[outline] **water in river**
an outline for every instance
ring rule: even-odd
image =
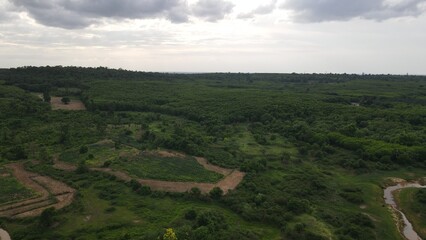
[[[426,186],[423,186],[418,183],[400,183],[400,184],[386,188],[384,192],[385,203],[389,205],[398,212],[400,213],[404,222],[404,226],[403,233],[405,237],[409,240],[422,240],[414,230],[412,225],[403,213],[399,210],[393,195],[393,191],[405,188],[426,188]]]

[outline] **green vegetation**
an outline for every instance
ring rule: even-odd
[[[125,146],[120,148],[119,150],[116,150],[114,146],[114,142],[106,140],[91,144],[90,144],[74,148],[64,151],[60,154],[59,159],[62,161],[76,164],[84,161],[87,165],[95,167],[101,167],[105,162],[110,161],[115,161],[119,159],[120,154],[132,153],[133,149]]]
[[[403,211],[412,224],[414,228],[421,238],[426,238],[426,189],[407,188],[401,190],[397,196],[396,200]]]
[[[401,240],[390,212],[383,204],[383,188],[386,178],[395,177],[413,180],[426,176],[426,77],[418,76],[309,74],[170,74],[135,72],[102,68],[51,67],[39,68],[27,67],[0,71],[0,100],[0,161],[4,163],[15,161],[40,160],[39,164],[27,164],[28,169],[63,181],[77,189],[77,197],[72,206],[49,215],[54,224],[46,230],[38,230],[40,219],[16,220],[2,219],[4,225],[16,239],[159,239],[172,235],[167,229],[172,229],[178,239],[382,239]],[[106,167],[127,172],[135,177],[185,181],[215,182],[222,176],[204,169],[192,158],[166,157],[144,154],[156,149],[170,149],[192,156],[206,157],[211,164],[243,170],[246,174],[238,188],[225,195],[217,188],[205,196],[196,188],[187,193],[152,192],[148,186],[142,186],[135,181],[124,183],[113,176],[89,170],[88,167]],[[50,111],[50,105],[30,92],[39,92],[82,100],[89,111]],[[407,194],[404,189],[400,199],[407,199],[405,208],[419,210],[422,193]],[[58,155],[60,160],[79,166],[77,171],[63,171],[52,168],[52,161]]]
[[[224,176],[217,173],[212,172],[205,169],[193,158],[165,157],[152,156],[148,155],[142,155],[129,160],[125,160],[113,162],[111,166],[114,169],[118,169],[123,170],[138,178],[154,179],[170,181],[193,182],[217,182]]]
[[[34,194],[32,191],[26,188],[16,180],[10,172],[5,170],[4,167],[0,167],[0,205],[3,204],[7,203],[14,202],[32,197]]]

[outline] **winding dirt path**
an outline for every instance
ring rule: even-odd
[[[0,228],[0,240],[11,240],[10,235],[4,230]]]
[[[36,196],[30,199],[10,204],[0,205],[0,217],[20,218],[38,216],[46,209],[53,206],[56,209],[61,209],[71,204],[75,195],[75,190],[63,183],[46,176],[42,176],[36,173],[33,173],[25,170],[22,163],[12,163],[5,166],[12,170],[14,175],[17,180],[35,192]]]
[[[231,190],[235,189],[243,179],[246,174],[237,170],[234,170],[233,172],[217,183],[209,183],[187,182],[178,182],[166,181],[150,179],[135,179],[143,185],[149,186],[152,190],[156,191],[175,192],[186,192],[190,191],[194,187],[200,189],[202,193],[208,193],[215,187],[221,188],[224,192],[225,195]],[[104,172],[113,175],[122,180],[127,182],[133,179],[131,176],[124,172],[115,170],[108,168],[91,168],[91,170]]]
[[[210,164],[207,160],[207,159],[200,157],[195,157],[195,158],[199,164],[203,166],[206,169],[210,171],[212,171],[223,175],[226,176],[232,173],[233,171],[232,169],[228,169],[224,168],[214,165]]]
[[[199,157],[195,157],[198,163],[208,170],[224,175],[223,179],[216,183],[183,182],[178,182],[149,179],[135,179],[143,185],[149,186],[153,191],[178,192],[187,192],[194,188],[199,188],[202,193],[209,193],[213,188],[218,187],[222,189],[225,194],[234,189],[240,184],[244,177],[245,173],[237,170],[227,169],[209,163],[206,158]],[[127,182],[133,179],[128,173],[108,168],[89,168],[92,170],[107,173],[113,175],[119,179]],[[172,151],[167,151],[163,150],[161,151],[157,151],[143,152],[147,154],[157,155],[163,157],[173,157],[186,158],[184,154]],[[55,160],[54,167],[61,170],[68,171],[73,171],[77,168],[71,164],[62,162],[56,159]]]

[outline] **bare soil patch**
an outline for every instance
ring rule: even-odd
[[[229,192],[231,190],[235,189],[243,179],[245,175],[246,174],[237,170],[234,170],[231,174],[227,176],[222,180],[216,184],[214,185],[218,187],[219,187],[223,190],[225,194]]]
[[[102,140],[93,144],[93,145],[104,146],[113,148],[115,145],[114,141],[110,139],[105,139],[103,140]]]
[[[207,159],[199,157],[195,157],[195,158],[199,164],[203,166],[206,169],[210,171],[212,171],[223,175],[226,176],[232,173],[233,171],[232,169],[228,169],[224,168],[214,165],[210,164],[207,160]]]
[[[51,102],[52,110],[75,110],[73,111],[80,110],[86,110],[86,108],[82,102],[80,100],[72,99],[71,100],[68,104],[65,104],[61,101],[62,97],[51,97]]]
[[[60,209],[67,206],[72,203],[75,195],[75,190],[63,183],[46,176],[42,176],[36,173],[33,173],[25,170],[22,163],[12,163],[5,166],[12,169],[14,177],[20,182],[37,193],[37,197],[18,202],[18,203],[9,204],[0,206],[0,217],[7,217],[16,218],[31,217],[40,215],[42,211],[50,207],[54,207],[56,209]]]
[[[158,150],[154,151],[150,151],[142,152],[145,154],[157,156],[166,158],[170,158],[174,157],[179,158],[185,158],[186,156],[187,155],[178,152],[167,150]]]
[[[112,170],[114,169],[106,168],[91,168],[91,170],[103,172],[116,176],[117,178],[127,182],[133,179],[131,177],[127,174],[123,172]]]
[[[71,172],[72,171],[74,171],[78,168],[75,165],[71,164],[61,161],[59,161],[56,157],[54,161],[53,167],[60,170]]]

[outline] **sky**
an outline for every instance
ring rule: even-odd
[[[55,65],[94,67],[101,66],[142,71],[177,72],[221,72],[328,73],[417,74],[426,75],[426,0],[84,0],[0,0],[0,68]]]

